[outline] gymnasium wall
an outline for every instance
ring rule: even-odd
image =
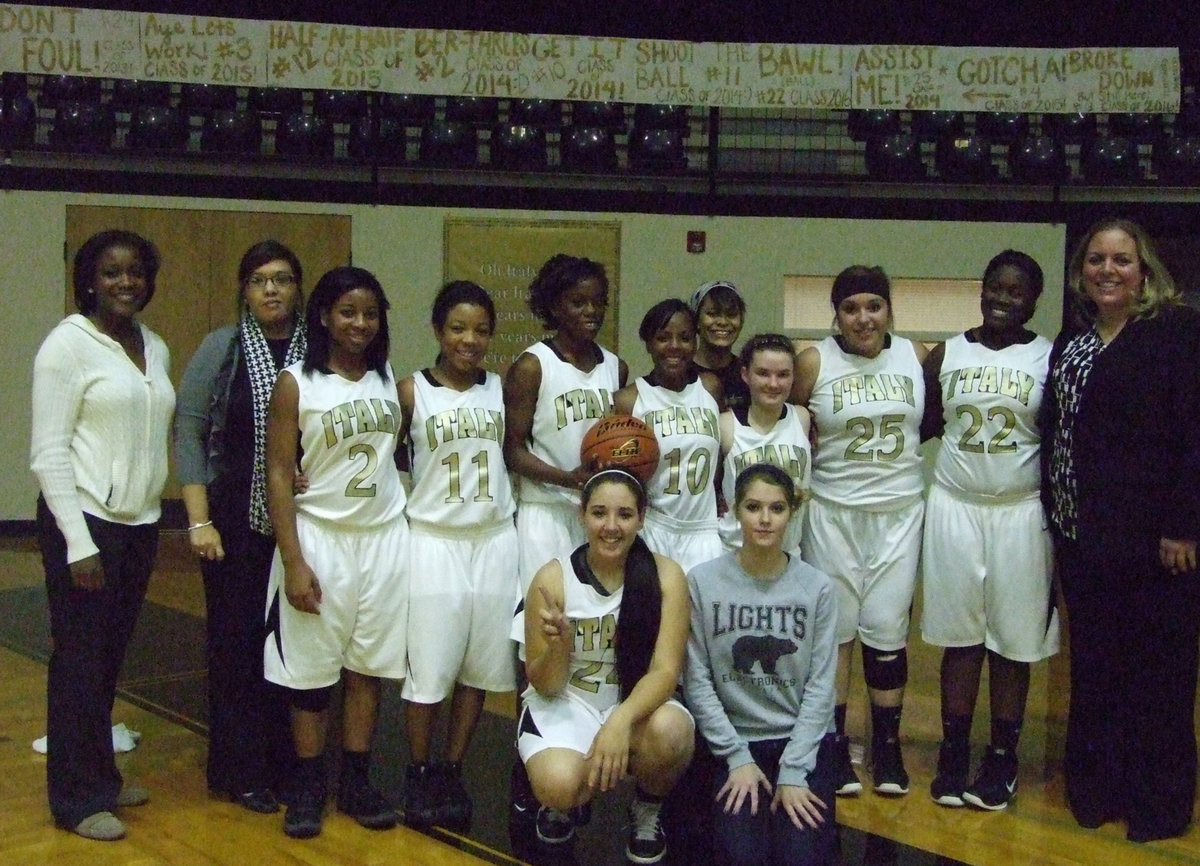
[[[353,262],[378,274],[392,302],[392,360],[400,375],[430,363],[437,349],[427,324],[429,305],[442,280],[443,221],[446,217],[617,221],[622,225],[618,347],[634,376],[645,372],[650,364],[636,333],[643,312],[655,302],[669,296],[687,297],[698,283],[717,278],[731,279],[745,293],[749,309],[743,335],[782,328],[782,282],[787,274],[833,274],[850,263],[880,264],[894,277],[979,278],[989,257],[1009,246],[1029,252],[1043,267],[1049,284],[1032,327],[1052,338],[1061,319],[1061,289],[1066,237],[1063,224],[674,216],[633,213],[586,213],[323,204],[13,191],[0,193],[0,257],[0,296],[8,299],[10,313],[1,329],[0,361],[7,372],[4,394],[8,423],[0,426],[0,521],[25,521],[33,518],[37,490],[28,459],[32,362],[40,341],[63,315],[65,208],[72,205],[317,213],[351,216]],[[707,252],[693,255],[686,250],[687,231],[706,231]],[[896,309],[897,331],[919,327]],[[185,292],[194,287],[160,284],[158,292]]]

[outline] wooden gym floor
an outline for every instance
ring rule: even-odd
[[[52,827],[45,802],[44,760],[29,744],[44,733],[45,667],[36,657],[0,647],[0,863],[123,866],[151,864],[265,864],[428,864],[432,866],[518,862],[500,849],[445,834],[436,838],[403,828],[381,833],[366,830],[330,809],[321,837],[303,842],[287,839],[280,830],[280,816],[259,816],[208,796],[203,776],[205,742],[201,725],[151,701],[140,707],[119,699],[113,719],[143,734],[138,748],[119,759],[126,776],[149,786],[153,797],[146,807],[122,810],[131,834],[118,843],[93,843]],[[843,863],[941,864],[957,861],[970,864],[1200,864],[1200,830],[1194,826],[1184,838],[1138,846],[1125,841],[1121,824],[1090,831],[1078,829],[1066,808],[1060,767],[1068,682],[1066,654],[1035,667],[1022,747],[1019,795],[1004,813],[938,808],[927,796],[940,734],[937,683],[938,651],[922,644],[915,626],[911,650],[911,677],[902,730],[912,790],[906,798],[886,799],[867,793],[857,800],[839,800],[838,819],[853,839],[843,849]],[[166,532],[147,601],[190,617],[204,617],[199,569],[187,554],[185,538]],[[0,593],[39,586],[42,579],[36,547],[28,538],[0,538]],[[975,751],[987,739],[986,681],[976,716]],[[851,705],[851,732],[863,731],[862,698]],[[507,767],[512,755],[481,755],[477,751],[472,760]],[[490,702],[489,713],[511,716],[512,697]],[[22,615],[10,605],[0,606],[0,620]],[[500,809],[507,792],[500,792],[490,808]],[[620,838],[611,840],[614,851],[624,846]]]

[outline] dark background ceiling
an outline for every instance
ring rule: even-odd
[[[333,22],[378,26],[447,28],[722,41],[865,44],[876,43],[1041,47],[1112,46],[1200,46],[1200,10],[1194,0],[1162,0],[1082,3],[1045,0],[1038,2],[983,2],[979,0],[862,0],[807,2],[800,0],[691,0],[687,2],[654,2],[650,0],[578,0],[571,2],[460,0],[380,0],[370,3],[329,0],[142,0],[110,2],[84,0],[82,7],[283,20]],[[66,5],[61,3],[32,3],[36,5]]]

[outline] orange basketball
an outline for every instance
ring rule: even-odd
[[[612,468],[625,470],[639,478],[643,484],[647,483],[657,468],[660,453],[657,441],[652,430],[641,419],[628,415],[613,415],[601,419],[587,431],[581,443],[580,456],[582,465],[596,471]]]

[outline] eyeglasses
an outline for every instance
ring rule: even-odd
[[[294,275],[286,272],[282,272],[271,275],[253,274],[246,280],[248,286],[257,289],[265,288],[268,283],[272,283],[279,288],[287,288],[295,285],[296,279]]]

